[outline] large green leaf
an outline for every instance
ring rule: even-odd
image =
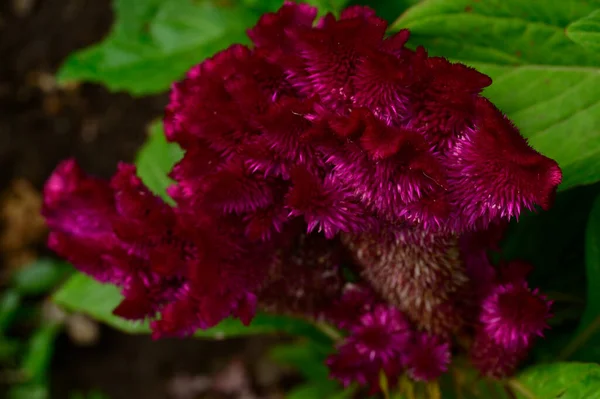
[[[344,7],[348,2],[348,0],[308,0],[303,2],[313,5],[318,8],[320,16],[326,13],[331,12],[337,15]],[[278,8],[282,3],[281,1],[276,3]],[[258,0],[256,1],[262,1]]]
[[[516,392],[519,399],[549,399],[553,398],[568,399],[600,399],[600,367],[598,364],[586,363],[576,363],[559,363],[543,364],[532,367],[526,370],[517,377],[510,385]]]
[[[149,332],[148,323],[134,322],[123,319],[112,314],[113,309],[118,305],[122,298],[118,288],[112,285],[102,284],[85,275],[80,273],[75,273],[53,296],[54,302],[63,307],[69,310],[84,313],[119,330],[133,334]]]
[[[515,121],[535,148],[558,161],[564,172],[563,189],[600,180],[600,66],[600,54],[588,51],[565,36],[565,30],[569,24],[588,15],[600,6],[600,0],[567,0],[555,1],[533,0],[488,0],[484,1],[462,0],[426,0],[412,7],[395,22],[393,29],[410,28],[412,45],[424,45],[433,55],[441,55],[473,66],[494,78],[494,84],[484,93]]]
[[[376,11],[377,15],[385,19],[390,22],[396,20],[398,16],[412,6],[421,1],[422,0],[396,0],[392,1],[388,0],[351,0],[349,4],[352,5],[365,5],[371,7]]]
[[[311,382],[299,385],[291,389],[286,395],[286,399],[313,399],[317,398],[324,399],[347,399],[352,398],[356,390],[353,386],[342,390],[337,382],[325,379],[320,382]]]
[[[54,259],[48,258],[40,258],[14,273],[11,283],[13,289],[23,296],[32,295],[39,295],[44,294],[55,288],[61,281],[66,279],[73,270],[68,263]]]
[[[591,50],[600,51],[600,9],[593,12],[589,15],[576,21],[569,25],[566,32],[567,36],[577,43]]]
[[[136,334],[145,334],[151,332],[147,322],[135,322],[126,320],[114,315],[112,311],[123,299],[117,287],[107,284],[102,284],[83,274],[77,273],[53,296],[53,300],[59,305],[71,311],[84,313],[112,327],[127,333]],[[291,317],[265,314],[258,314],[249,326],[245,326],[237,319],[226,319],[217,326],[206,330],[199,331],[194,335],[201,337],[219,339],[245,335],[285,333],[307,337],[319,342],[330,343],[330,339],[313,325],[303,320]]]
[[[60,81],[82,80],[102,83],[112,90],[126,90],[133,94],[147,94],[166,90],[172,82],[180,78],[191,66],[234,42],[245,42],[244,29],[253,23],[258,15],[253,9],[237,6],[217,6],[217,1],[165,0],[116,0],[114,4],[116,22],[110,35],[100,44],[71,55],[59,71],[58,77]]]
[[[182,156],[183,152],[177,144],[167,142],[164,135],[162,122],[157,122],[152,124],[149,130],[149,136],[145,143],[138,153],[136,160],[137,171],[139,176],[152,192],[159,195],[167,201],[171,201],[166,192],[167,187],[171,184],[168,174],[173,166]]]
[[[89,81],[102,83],[112,90],[123,90],[138,95],[160,92],[168,89],[171,83],[181,78],[189,68],[234,43],[249,43],[245,31],[254,24],[262,13],[275,10],[284,2],[280,0],[246,0],[234,1],[202,0],[114,0],[116,22],[109,36],[101,43],[71,55],[66,61],[58,73],[59,81]],[[347,0],[313,0],[309,2],[326,11],[337,11]]]
[[[536,365],[528,368],[513,378],[501,381],[482,378],[477,371],[471,368],[458,368],[452,371],[452,376],[446,373],[441,379],[442,390],[444,399],[508,399],[512,398],[525,399],[600,399],[600,365],[589,363],[565,362],[555,362]]]

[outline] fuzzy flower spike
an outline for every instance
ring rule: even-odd
[[[121,287],[124,298],[114,313],[129,319],[150,318],[155,337],[180,336],[213,326],[231,315],[249,324],[257,308],[329,320],[350,333],[328,362],[333,375],[345,383],[356,381],[378,390],[378,373],[385,372],[391,382],[403,373],[416,380],[433,380],[448,368],[453,333],[471,334],[473,363],[489,376],[507,374],[545,327],[549,304],[543,296],[522,282],[503,282],[487,258],[488,243],[481,244],[502,223],[536,207],[549,208],[562,175],[557,163],[532,149],[511,122],[481,92],[492,80],[472,68],[404,46],[410,35],[406,29],[386,36],[387,23],[367,7],[348,7],[337,20],[331,13],[316,21],[317,9],[287,1],[277,12],[265,14],[248,33],[252,46],[233,45],[192,68],[183,80],[174,84],[164,118],[166,137],[186,152],[169,174],[176,183],[167,191],[176,204],[173,208],[147,189],[132,166],[123,164],[109,182],[87,176],[71,159],[60,164],[45,186],[43,211],[51,231],[48,245],[82,271],[103,282]],[[352,269],[359,278],[358,291],[347,290],[343,267]],[[507,353],[506,364],[486,364],[484,354]]]

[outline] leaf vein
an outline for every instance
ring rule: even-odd
[[[576,84],[571,86],[567,89],[553,96],[549,96],[548,98],[544,100],[527,106],[527,107],[513,111],[513,118],[515,114],[524,112],[541,105],[543,105],[562,98],[566,97],[571,94],[571,92],[579,90],[581,86],[585,84],[590,80],[597,77],[593,75],[589,75],[582,79]]]
[[[571,119],[588,110],[596,105],[600,104],[600,99],[594,99],[594,101],[588,105],[580,109],[564,118],[557,121],[547,128],[544,129],[531,134],[529,137],[532,138],[538,138],[543,136],[549,132],[552,128],[563,124]]]

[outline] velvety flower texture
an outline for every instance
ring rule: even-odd
[[[543,336],[543,330],[549,328],[547,321],[551,316],[550,310],[552,302],[548,300],[535,289],[530,289],[525,278],[531,269],[521,262],[513,262],[501,267],[497,282],[482,301],[479,317],[479,322],[470,352],[471,360],[483,374],[494,377],[502,377],[514,372],[520,361],[525,358],[535,338]]]
[[[133,166],[123,164],[110,182],[86,176],[72,160],[62,162],[48,181],[44,194],[44,213],[51,230],[49,246],[88,275],[120,287],[125,298],[114,313],[129,319],[151,318],[154,337],[179,336],[213,326],[230,315],[249,323],[258,307],[275,312],[300,314],[336,325],[349,333],[328,361],[333,375],[346,384],[354,381],[378,390],[380,372],[384,372],[392,385],[403,373],[416,380],[433,380],[449,367],[454,334],[469,342],[472,362],[486,375],[501,376],[511,372],[546,326],[550,306],[545,297],[528,287],[521,263],[500,270],[490,263],[487,252],[496,245],[505,222],[526,210],[549,207],[562,176],[557,163],[532,149],[509,120],[480,93],[492,80],[472,68],[404,46],[410,35],[406,29],[386,36],[387,23],[367,7],[349,7],[337,18],[329,14],[316,21],[316,8],[287,2],[275,13],[265,14],[248,33],[253,46],[234,45],[192,68],[183,80],[173,85],[164,121],[167,138],[186,151],[169,175],[175,181],[168,191],[176,206],[170,206],[151,193],[137,176]],[[344,279],[344,269],[353,270],[360,280],[350,287]]]
[[[450,362],[451,356],[449,343],[435,336],[424,334],[420,334],[409,348],[406,355],[407,358],[406,363],[408,367],[408,374],[416,380],[428,381],[433,380],[440,376],[447,368]]]
[[[402,366],[402,356],[410,346],[412,335],[411,327],[404,318],[400,311],[391,307],[383,305],[377,305],[370,311],[363,313],[352,327],[351,334],[338,348],[338,353],[329,357],[327,363],[331,370],[332,376],[340,380],[345,387],[354,382],[370,385],[373,392],[377,390],[381,370],[394,376]]]
[[[528,347],[532,337],[542,335],[543,329],[548,328],[546,322],[550,315],[549,312],[551,303],[546,300],[544,296],[539,294],[537,289],[531,291],[525,282],[520,283],[512,283],[496,286],[490,296],[485,299],[482,305],[481,321],[485,327],[484,328],[490,337],[505,347],[512,348]]]

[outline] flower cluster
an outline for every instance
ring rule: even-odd
[[[186,151],[169,175],[175,182],[167,191],[176,206],[168,205],[144,187],[133,166],[122,164],[110,182],[88,177],[70,160],[60,164],[45,187],[44,213],[51,230],[49,246],[95,279],[122,287],[124,299],[114,313],[129,319],[151,318],[154,337],[186,335],[199,328],[209,328],[230,315],[249,323],[258,307],[275,312],[290,312],[329,321],[350,333],[328,362],[332,375],[345,383],[360,382],[376,390],[382,370],[392,382],[403,373],[416,380],[433,380],[449,367],[454,336],[467,337],[471,360],[485,375],[500,376],[511,373],[546,326],[550,306],[545,297],[528,287],[521,264],[509,264],[497,269],[488,260],[487,252],[497,241],[503,223],[526,209],[549,208],[562,175],[557,163],[533,150],[510,121],[480,93],[492,80],[472,68],[405,47],[410,32],[403,30],[386,37],[387,24],[366,7],[349,7],[337,19],[329,14],[315,22],[317,9],[288,2],[277,12],[264,15],[248,33],[254,46],[234,45],[191,69],[185,78],[173,86],[164,121],[167,138]],[[347,288],[342,269],[351,267],[361,278],[360,288]]]

